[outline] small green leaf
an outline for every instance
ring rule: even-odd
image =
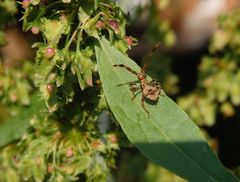
[[[63,34],[67,34],[69,30],[69,27],[67,19],[63,19],[56,21],[58,20],[52,20],[44,18],[42,18],[41,21],[41,30],[46,38],[48,42],[49,45],[54,46],[58,43],[62,35]]]
[[[74,162],[74,163],[76,167],[75,172],[74,170],[74,175],[76,175],[80,173],[82,173],[87,169],[88,169],[91,163],[91,157],[87,156],[79,156],[77,162]]]
[[[84,70],[83,75],[84,79],[88,86],[92,86],[92,73],[93,65],[91,59],[87,58],[86,58],[83,63],[83,72]]]
[[[5,145],[11,142],[20,138],[28,127],[29,125],[29,121],[34,115],[39,113],[43,108],[44,110],[44,102],[40,100],[37,94],[36,94],[32,96],[30,106],[26,107],[23,107],[15,116],[11,117],[4,122],[4,124],[0,125],[0,147]]]
[[[30,0],[31,4],[35,5],[35,6],[39,4],[40,2],[40,0]]]
[[[118,85],[127,82],[136,80],[136,76],[124,69],[119,67],[113,67],[114,64],[125,64],[132,68],[133,70],[140,71],[140,68],[133,61],[110,45],[110,43],[104,39],[100,40],[101,47],[96,47],[97,60],[100,77],[105,95],[108,103],[114,115],[119,122],[123,130],[130,140],[133,143],[150,159],[160,165],[172,171],[178,175],[190,181],[199,182],[205,181],[209,182],[224,181],[232,182],[239,181],[237,177],[233,176],[228,170],[224,168],[210,148],[201,133],[199,129],[191,120],[182,109],[177,106],[168,96],[161,96],[156,105],[145,104],[150,115],[149,118],[141,106],[141,93],[132,101],[132,94],[129,88],[128,84]]]
[[[83,27],[83,28],[89,36],[92,36],[96,38],[97,39],[99,39],[98,32],[96,28],[96,24],[100,17],[100,14],[97,14],[96,16],[92,18],[87,21],[86,22]]]
[[[73,62],[73,70],[77,75],[78,80],[80,87],[83,90],[88,84],[88,86],[92,86],[92,71],[94,66],[92,61],[91,56],[93,55],[93,51],[89,48],[85,48],[87,49],[81,50],[81,52],[76,52],[76,56]]]
[[[74,62],[73,67],[75,72],[76,72],[80,88],[83,90],[86,86],[86,84],[83,78],[83,70],[81,66],[81,57],[79,56],[80,57],[76,57],[74,60]]]
[[[49,59],[48,59],[44,57],[43,56],[41,51],[42,50],[38,51],[35,66],[34,64],[35,76],[35,84],[39,86],[39,85],[44,84],[45,84],[45,81],[55,66],[60,63],[63,62],[64,58],[64,57],[61,51],[60,50],[56,50],[56,52],[53,58]],[[60,84],[61,82],[57,83]]]
[[[87,20],[88,20],[93,12],[93,8],[92,8],[95,4],[93,0],[89,0],[88,3],[83,2],[79,8],[78,17],[79,17],[79,21],[83,24],[85,24]]]
[[[94,8],[96,11],[99,5],[99,0],[94,0]]]

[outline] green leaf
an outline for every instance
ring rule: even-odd
[[[44,107],[45,106],[43,101],[40,100],[37,94],[36,94],[32,96],[30,106],[26,107],[23,107],[16,115],[11,117],[4,122],[4,123],[0,125],[0,147],[1,147],[11,142],[20,138],[26,130],[28,128],[30,119],[36,114],[38,114]]]
[[[76,72],[80,88],[83,90],[86,86],[86,84],[83,78],[83,70],[81,64],[81,57],[76,57],[74,60],[74,62],[73,67],[75,72]]]
[[[35,6],[39,4],[40,2],[40,0],[30,0],[31,4],[35,5]]]
[[[72,163],[76,166],[75,172],[74,170],[74,175],[76,175],[80,173],[82,173],[87,169],[88,169],[91,164],[91,157],[87,156],[79,156],[77,162]]]
[[[64,57],[61,51],[57,49],[56,52],[56,53],[53,58],[49,59],[43,57],[42,52],[40,51],[37,53],[38,55],[36,59],[36,63],[34,65],[35,75],[34,73],[35,79],[34,81],[37,86],[38,86],[42,84],[46,84],[46,80],[49,75],[53,69],[55,67],[59,67],[59,65],[64,59]],[[58,86],[60,86],[61,82],[59,79],[60,79],[62,75],[61,74],[58,78]],[[55,65],[57,65],[58,63],[58,66]],[[50,79],[49,81],[51,81]]]
[[[87,48],[85,50],[81,50],[81,52],[76,53],[76,56],[73,62],[73,69],[75,74],[76,72],[78,80],[80,87],[82,90],[86,88],[87,84],[88,86],[92,86],[92,72],[94,65],[93,65],[91,56],[93,55],[93,51],[91,49]]]
[[[94,0],[94,8],[96,11],[99,5],[99,0]]]
[[[237,177],[233,176],[228,170],[224,168],[210,148],[201,133],[199,129],[191,120],[184,111],[180,108],[167,96],[161,96],[156,105],[145,104],[149,113],[149,118],[141,106],[141,93],[133,101],[131,100],[132,96],[128,84],[118,85],[127,82],[136,80],[136,76],[124,69],[119,67],[113,67],[113,64],[117,64],[121,63],[127,65],[136,71],[140,71],[140,68],[133,61],[110,45],[110,43],[103,38],[100,42],[101,47],[96,47],[98,66],[100,77],[105,95],[110,108],[116,118],[119,122],[123,130],[131,142],[135,144],[143,153],[146,157],[165,168],[190,181],[199,182],[205,181],[209,182],[216,181],[226,181],[230,182],[239,181]]]
[[[79,21],[83,24],[87,23],[86,22],[90,17],[93,12],[93,8],[91,7],[95,6],[95,2],[93,0],[89,0],[88,3],[83,2],[79,8],[78,17],[79,17]]]
[[[92,36],[96,38],[97,39],[99,38],[97,29],[96,28],[96,24],[100,17],[100,14],[97,14],[96,16],[92,18],[87,21],[86,22],[83,26],[83,28],[89,36]]]
[[[62,19],[58,21],[56,20],[52,20],[44,18],[42,18],[41,21],[41,30],[43,33],[48,42],[49,45],[54,46],[58,43],[62,35],[63,34],[67,34],[69,30],[69,28],[68,21],[66,19]]]
[[[83,75],[84,79],[88,86],[92,86],[92,74],[93,64],[91,59],[85,56],[84,58],[83,56],[84,60],[82,63],[83,71]]]

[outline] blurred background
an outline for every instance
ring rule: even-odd
[[[161,48],[156,51],[149,62],[147,72],[151,76],[159,79],[165,92],[172,98],[189,114],[192,119],[202,130],[210,145],[219,157],[223,164],[234,172],[239,176],[240,170],[240,149],[239,145],[240,131],[240,48],[240,2],[237,0],[194,0],[190,1],[184,0],[118,0],[117,3],[125,12],[129,22],[127,29],[127,34],[134,37],[138,40],[138,44],[129,51],[129,56],[136,61],[139,65],[143,64],[142,59],[157,42],[162,42]],[[117,166],[114,174],[117,181],[121,181],[132,182],[136,181],[159,182],[179,182],[184,180],[150,162],[136,149],[132,147],[122,145],[121,151],[117,158]],[[17,21],[17,25],[6,27],[4,32],[8,41],[8,45],[0,49],[1,58],[5,66],[17,66],[22,64],[23,60],[35,58],[31,45],[38,37],[34,36],[31,32],[23,33],[20,28],[22,23]],[[17,12],[17,19],[21,19],[21,12]],[[0,119],[4,116],[0,110]]]

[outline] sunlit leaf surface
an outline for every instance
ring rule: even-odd
[[[148,158],[162,166],[172,171],[178,175],[190,181],[198,182],[209,181],[226,181],[230,182],[234,181],[238,181],[238,178],[232,175],[228,170],[224,168],[210,148],[203,137],[199,129],[191,120],[184,111],[180,108],[167,96],[161,96],[156,105],[148,103],[146,103],[147,110],[149,111],[149,119],[148,116],[141,106],[141,93],[132,101],[132,94],[129,89],[129,85],[124,83],[137,80],[136,76],[121,67],[113,67],[114,64],[124,64],[132,68],[133,70],[140,71],[140,69],[133,61],[110,45],[110,43],[103,38],[100,42],[100,46],[96,48],[98,67],[105,96],[112,111],[130,141],[136,145]]]

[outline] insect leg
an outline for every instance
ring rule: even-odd
[[[139,90],[140,89],[142,88],[140,87],[142,86],[134,86],[136,87],[132,86],[131,87],[130,89],[133,95],[132,99],[130,100],[134,100],[136,97],[141,91],[141,90],[140,91],[135,94],[135,92]]]
[[[117,84],[117,86],[126,85],[124,84],[128,84],[131,85],[129,86],[134,85],[139,82],[137,79],[136,81],[132,81],[123,83]]]
[[[161,44],[161,42],[158,42],[153,48],[149,50],[148,54],[146,54],[146,57],[145,55],[142,61],[143,64],[144,62],[144,64],[141,70],[142,73],[145,73],[147,65],[148,64],[147,61],[149,61],[153,54],[156,49],[157,51],[157,49]]]
[[[143,108],[148,115],[148,119],[149,117],[149,113],[145,107],[144,102],[144,95],[142,95],[141,102],[141,104]]]
[[[124,68],[135,75],[138,76],[137,72],[133,70],[129,67],[123,64],[116,64],[112,66],[115,67],[123,67]]]

